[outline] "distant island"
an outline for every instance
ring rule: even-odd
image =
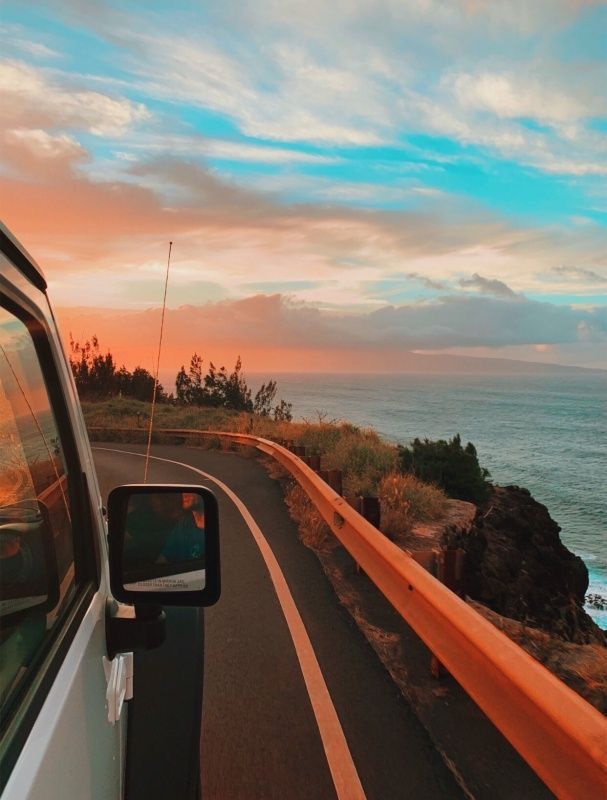
[[[219,338],[219,331],[207,330],[202,324],[204,308],[184,308],[167,310],[167,324],[163,350],[160,380],[165,387],[172,386],[175,374],[181,364],[187,361],[197,340],[203,342],[204,355],[217,363],[232,363],[239,352],[250,374],[264,373],[270,364],[272,373],[404,373],[452,375],[559,375],[607,374],[607,370],[491,357],[480,357],[450,353],[418,352],[413,348],[381,346],[368,343],[356,349],[355,356],[346,339],[340,347],[329,341],[302,347],[296,342],[273,341],[271,353],[266,342],[256,339],[254,327],[249,337],[241,336],[225,341]],[[91,331],[91,312],[85,308],[60,308],[57,313],[63,334],[69,346],[70,332],[76,339],[85,340],[94,332],[111,351],[118,352],[130,369],[144,360],[149,368],[154,361],[160,318],[160,310],[136,311],[113,309],[95,309],[94,331]]]

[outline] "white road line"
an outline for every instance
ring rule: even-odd
[[[348,746],[346,739],[312,645],[283,573],[265,537],[246,506],[226,484],[209,474],[190,465],[175,460],[154,456],[153,459],[183,467],[197,473],[221,488],[239,510],[262,554],[290,632],[322,740],[328,764],[339,800],[367,800]],[[132,455],[145,458],[145,454],[110,448],[94,447],[93,449]]]

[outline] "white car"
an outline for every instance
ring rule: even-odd
[[[211,492],[201,487],[167,486],[123,486],[111,493],[108,503],[109,536],[86,431],[74,384],[46,292],[46,282],[35,262],[4,227],[0,227],[0,793],[1,800],[52,800],[195,797],[200,793],[199,754],[202,684],[202,607],[216,601],[220,593],[217,505]],[[182,694],[169,692],[177,673]],[[187,642],[188,658],[180,658],[180,647]]]

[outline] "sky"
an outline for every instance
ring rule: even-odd
[[[607,368],[607,4],[580,0],[408,0],[198,2],[51,0],[0,4],[0,216],[44,269],[64,335],[83,340],[95,334],[126,366],[153,366],[169,241],[173,241],[163,364],[177,368],[195,352],[229,367],[240,353],[249,371],[412,369],[407,354],[442,353]]]

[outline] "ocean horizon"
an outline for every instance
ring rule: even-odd
[[[544,504],[561,529],[561,538],[565,545],[584,560],[591,578],[588,593],[601,596],[607,605],[607,517],[604,498],[604,477],[607,473],[606,432],[607,373],[581,372],[569,375],[455,375],[363,373],[277,373],[278,395],[293,404],[293,419],[341,421],[375,429],[387,441],[406,445],[415,438],[446,439],[460,433],[463,442],[472,441],[477,450],[480,464],[490,470],[492,482],[502,485],[518,485],[528,489],[536,500]],[[587,606],[587,610],[600,626],[607,628],[607,611]],[[250,384],[255,391],[266,376],[250,375]]]

